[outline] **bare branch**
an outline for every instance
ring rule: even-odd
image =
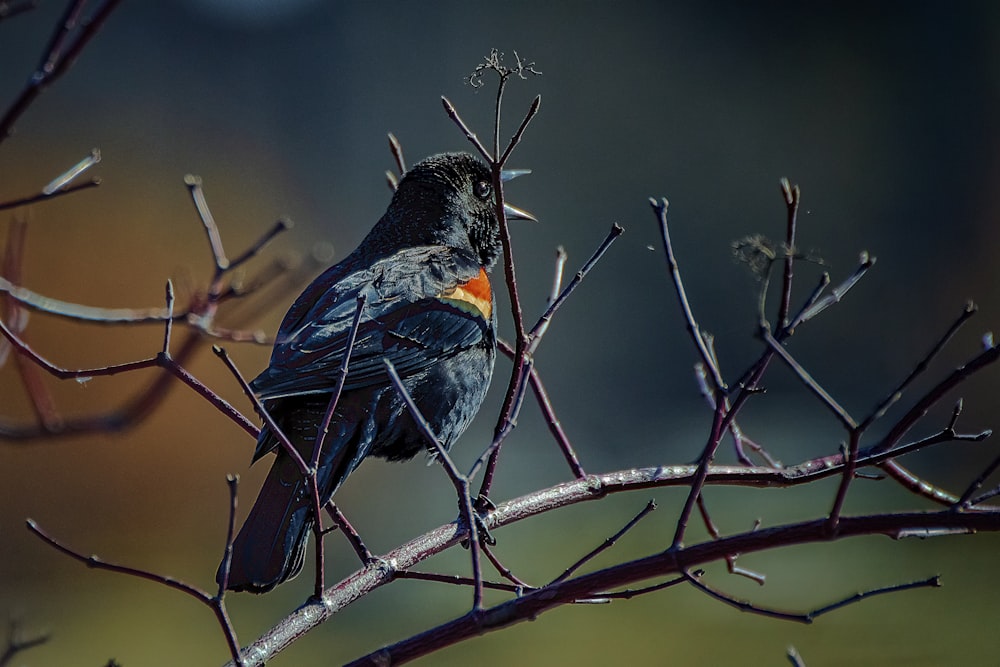
[[[884,416],[888,409],[900,399],[903,393],[929,366],[931,362],[960,329],[978,310],[976,305],[970,301],[965,306],[959,317],[954,321],[946,332],[917,364],[907,376],[872,412],[861,424],[862,429],[867,428],[870,424]]]
[[[214,597],[199,589],[175,578],[132,567],[105,561],[95,555],[86,556],[70,548],[48,534],[33,519],[28,519],[26,525],[31,532],[58,551],[83,564],[90,568],[94,568],[147,580],[184,593],[213,610],[224,634],[232,656],[236,664],[243,664],[239,651],[239,645],[234,629],[229,621],[221,597]]]
[[[627,584],[640,580],[684,571],[733,552],[748,553],[771,548],[824,540],[828,539],[824,518],[752,532],[675,550],[669,550],[578,577],[528,593],[475,614],[468,614],[353,661],[349,665],[401,664],[467,638],[503,628],[524,620],[536,618],[544,612],[573,600],[597,597],[598,590]],[[964,515],[943,511],[930,513],[898,514],[843,518],[840,527],[842,537],[874,533],[899,534],[905,524],[915,528],[919,525],[941,527],[942,523],[957,524],[956,518],[976,519],[977,527],[990,525],[1000,530],[1000,514]],[[282,647],[310,616],[320,615],[323,611],[313,608],[304,608],[295,612],[278,626],[280,633],[270,633],[253,644],[254,649],[271,652]]]
[[[446,113],[459,128],[480,154],[487,162],[492,163],[493,159],[490,153],[478,138],[476,134],[469,128],[461,118],[454,106],[447,97],[442,96],[441,99]]]
[[[71,38],[70,32],[75,26],[85,0],[77,0],[68,7],[64,20],[60,22],[45,54],[42,58],[42,65],[32,76],[26,86],[0,119],[0,143],[10,136],[16,122],[41,92],[64,74],[103,25],[110,15],[117,7],[121,0],[107,0],[95,10],[89,19],[85,20]]]
[[[658,200],[650,198],[650,203],[658,219],[660,226],[660,231],[671,279],[685,320],[685,326],[697,350],[702,363],[713,372],[711,376],[715,391],[726,392],[726,383],[718,373],[703,339],[699,325],[695,319],[688,300],[670,238],[667,216],[668,201],[664,198]]]
[[[788,325],[788,316],[790,308],[793,278],[793,267],[795,256],[797,215],[800,199],[799,186],[791,186],[788,180],[783,178],[781,182],[781,189],[784,196],[787,208],[787,217],[784,266],[782,289],[778,315],[776,320],[782,328]]]
[[[421,645],[423,651],[454,643],[470,633],[477,634],[536,616],[546,610],[577,599],[597,598],[610,589],[647,579],[683,572],[733,553],[744,554],[810,542],[830,540],[825,518],[759,529],[662,552],[549,586],[476,614],[469,614],[390,648],[393,661],[417,657],[409,653]],[[409,569],[425,559],[460,542],[466,535],[465,528],[454,523],[445,525],[396,548],[371,565],[326,590],[323,603],[309,603],[291,614],[253,644],[253,665],[267,660],[314,626],[372,590],[392,581],[397,570]],[[664,486],[690,486],[698,469],[689,465],[623,470],[569,482],[502,503],[482,519],[492,529],[573,504],[601,499],[611,493]],[[942,531],[1000,531],[1000,509],[958,513],[952,511],[895,513],[840,518],[836,539],[858,535],[881,534],[897,537],[912,534],[934,535]],[[841,473],[843,463],[828,469],[825,461],[815,460],[784,470],[738,466],[714,466],[707,477],[707,483],[765,487],[795,485]],[[432,637],[437,644],[427,644]]]

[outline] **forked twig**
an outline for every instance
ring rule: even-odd
[[[132,362],[85,370],[69,370],[53,364],[30,348],[17,329],[0,320],[0,333],[22,357],[60,379],[76,379],[82,382],[96,376],[111,375],[154,367],[164,367],[170,374],[160,376],[121,408],[102,415],[68,419],[58,416],[46,389],[33,379],[33,370],[23,375],[28,395],[36,406],[50,405],[50,409],[38,411],[38,425],[34,427],[17,427],[0,423],[0,438],[28,440],[42,435],[55,436],[98,430],[119,430],[140,421],[157,405],[170,385],[170,375],[182,380],[251,434],[257,429],[224,401],[187,372],[182,366],[197,348],[202,334],[226,336],[234,340],[265,341],[263,334],[220,330],[213,323],[219,303],[250,292],[224,283],[226,276],[253,257],[279,233],[289,228],[290,222],[280,220],[234,260],[230,261],[225,254],[217,227],[206,204],[197,179],[189,180],[202,224],[210,241],[215,269],[205,299],[194,298],[187,308],[178,313],[175,307],[173,289],[168,286],[166,307],[145,309],[115,309],[93,308],[41,296],[15,284],[9,278],[19,278],[19,258],[9,255],[23,244],[23,229],[18,242],[18,223],[11,226],[11,243],[7,246],[6,277],[0,275],[0,289],[13,309],[13,303],[51,314],[102,324],[164,322],[165,343],[158,356]],[[97,161],[95,154],[52,181],[51,187],[61,187]],[[169,345],[172,324],[175,320],[186,324],[192,329],[172,356]]]
[[[213,596],[191,585],[177,579],[145,570],[103,560],[95,555],[87,556],[69,547],[47,533],[33,519],[28,519],[26,525],[31,532],[58,551],[91,568],[100,569],[151,581],[181,592],[195,599],[212,610],[223,633],[233,659],[239,665],[244,664],[240,652],[239,643],[225,606],[222,594]],[[230,526],[225,559],[230,558],[232,530],[234,513],[230,512]],[[232,498],[235,494],[235,477],[229,477]]]
[[[745,600],[739,600],[704,583],[703,578],[695,577],[685,573],[690,583],[697,588],[711,597],[741,611],[777,619],[809,624],[822,615],[875,596],[919,588],[940,587],[940,577],[936,575],[927,579],[901,584],[886,586],[856,593],[842,599],[809,612],[790,612],[764,607]]]

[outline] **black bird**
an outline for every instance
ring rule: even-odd
[[[360,295],[366,299],[345,383],[320,454],[317,479],[321,503],[325,503],[363,459],[371,455],[393,461],[411,459],[428,445],[387,374],[383,360],[389,359],[440,442],[448,449],[466,429],[481,406],[492,375],[496,350],[494,300],[487,272],[502,253],[491,176],[485,164],[465,152],[434,155],[414,165],[400,181],[388,209],[353,253],[318,277],[295,301],[281,324],[269,365],[251,384],[267,410],[307,463],[311,460],[316,437],[336,384]],[[234,542],[228,589],[264,593],[299,573],[314,518],[310,487],[266,424],[260,433],[253,461],[275,450],[277,456],[254,505]],[[517,208],[507,207],[507,218],[535,218]]]

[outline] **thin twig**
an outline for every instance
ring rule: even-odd
[[[502,415],[493,439],[471,467],[468,474],[470,480],[485,466],[484,478],[479,494],[479,499],[486,499],[491,485],[500,447],[503,442],[513,429],[529,384],[526,379],[530,377],[534,362],[529,358],[524,358],[519,365],[515,360],[514,368],[517,373],[512,378],[508,392],[513,387],[513,395],[508,394],[509,400],[508,416]],[[515,348],[514,359],[519,357]]]
[[[563,573],[551,581],[549,585],[558,583],[567,579],[571,576],[581,567],[604,551],[615,545],[619,539],[653,511],[657,508],[655,500],[650,500],[642,510],[638,513],[618,531],[613,535],[607,538],[600,544],[564,570]]]
[[[325,505],[328,514],[336,527],[340,529],[359,558],[363,566],[368,566],[377,560],[362,540],[359,534],[331,498]]]
[[[287,218],[283,218],[278,220],[241,254],[236,258],[229,261],[228,267],[227,271],[232,271],[239,267],[257,255],[277,236],[293,227],[293,222]],[[240,293],[245,295],[246,291]]]
[[[217,345],[212,348],[213,353],[220,358],[236,380],[241,389],[272,434],[277,440],[283,451],[292,458],[303,478],[308,478],[311,473],[309,465],[287,436],[275,421],[273,417],[256,395],[225,349]]]
[[[228,519],[226,539],[223,557],[218,571],[222,574],[218,579],[219,585],[216,596],[221,601],[228,587],[228,579],[230,574],[235,532],[235,520],[238,503],[238,493],[239,475],[229,474],[226,479],[230,494],[229,518]]]
[[[472,561],[472,569],[474,582],[473,611],[478,611],[482,608],[483,582],[480,559],[480,546],[478,536],[477,519],[470,494],[469,479],[460,473],[445,448],[440,442],[406,388],[391,361],[385,357],[383,362],[393,385],[406,404],[411,417],[443,466],[459,497],[459,507],[469,535],[469,544]]]
[[[669,227],[667,220],[668,201],[664,197],[659,200],[650,197],[650,203],[659,221],[661,236],[672,283],[685,320],[685,327],[695,346],[702,362],[712,371],[712,381],[715,391],[726,392],[726,384],[715,368],[708,350],[702,337],[700,328],[694,316],[688,300],[670,238]]]
[[[63,14],[57,23],[46,48],[45,53],[38,66],[38,71],[42,73],[50,73],[61,58],[63,48],[71,33],[75,29],[86,4],[88,0],[73,0],[67,4]]]
[[[514,148],[519,144],[524,132],[531,121],[538,112],[540,107],[541,95],[536,95],[531,104],[528,111],[525,115],[516,131],[509,141],[508,145],[497,161],[501,164],[505,164]],[[497,123],[499,123],[499,101],[498,99],[497,112]]]
[[[234,661],[238,664],[243,664],[235,631],[225,611],[225,607],[221,597],[215,597],[193,586],[175,578],[132,567],[106,561],[95,555],[86,556],[72,549],[48,534],[33,519],[28,519],[25,524],[31,532],[58,551],[91,568],[100,569],[151,581],[181,592],[195,599],[212,610],[222,630]]]
[[[736,420],[732,418],[727,427],[734,444],[734,448],[738,460],[745,465],[754,465],[745,452],[744,444],[764,459],[765,463],[774,467],[781,467],[780,462],[773,458],[765,448],[747,436]],[[714,410],[715,402],[709,382],[709,378],[703,363],[697,362],[694,368],[695,379],[701,394],[708,404],[710,408]],[[724,408],[727,412],[732,409],[727,397]],[[712,345],[708,344],[709,349],[714,353]]]
[[[17,199],[4,202],[0,202],[0,211],[14,208],[44,201],[48,201],[59,197],[99,186],[102,182],[95,179],[71,186],[49,193],[41,193]]]
[[[523,63],[518,57],[518,67],[512,70],[501,65],[499,52],[494,51],[485,67],[497,72],[500,78],[497,92],[494,119],[494,149],[491,155],[478,138],[463,121],[455,108],[447,98],[442,97],[442,102],[448,115],[487,161],[491,169],[494,193],[495,213],[499,224],[504,270],[515,334],[515,359],[498,420],[494,430],[494,438],[481,460],[485,460],[485,469],[478,497],[487,498],[491,487],[501,445],[515,422],[525,388],[526,368],[529,363],[527,348],[527,337],[517,284],[515,265],[508,224],[504,210],[504,193],[502,172],[511,151],[538,110],[541,97],[536,98],[521,123],[506,151],[501,156],[499,145],[501,111],[504,87],[509,76],[516,73],[523,77]]]
[[[852,429],[849,434],[849,439],[845,451],[845,464],[831,510],[828,515],[828,529],[833,535],[836,531],[849,488],[855,478],[861,431],[857,429]]]
[[[456,109],[447,97],[442,96],[441,100],[446,113],[449,117],[455,123],[484,159],[492,163],[493,157],[474,132],[472,132],[459,115]]]
[[[517,588],[519,593],[525,590],[532,590],[538,587],[529,584],[513,574],[512,570],[504,565],[498,558],[489,544],[484,541],[481,545],[482,552],[500,575],[514,584]]]
[[[561,452],[574,475],[578,479],[583,479],[586,475],[577,455],[555,412],[550,399],[536,368],[532,365],[529,374],[530,385],[535,395],[545,421],[551,433],[559,446]],[[512,346],[502,339],[497,339],[497,345],[499,350],[510,358],[514,358],[514,350]]]
[[[799,314],[788,327],[793,329],[800,324],[812,319],[831,306],[839,302],[846,294],[874,265],[876,261],[875,257],[866,252],[861,252],[859,265],[855,272],[842,283],[832,290],[831,294],[820,299]]]
[[[551,304],[558,298],[561,291],[564,271],[565,266],[568,256],[565,250],[561,245],[556,248],[556,256],[552,287],[546,303]]]
[[[318,467],[322,446],[319,444],[325,442],[334,412],[339,402],[349,371],[349,365],[367,298],[364,294],[358,294],[356,301],[356,310],[354,315],[334,387],[325,413],[319,429],[311,463],[313,470]]]
[[[15,284],[6,278],[0,276],[0,292],[15,300],[20,304],[38,311],[62,317],[105,324],[134,323],[161,323],[169,314],[164,307],[156,307],[141,309],[91,307],[47,297]],[[177,315],[179,320],[185,315]]]
[[[940,505],[950,507],[958,502],[959,497],[931,483],[915,474],[893,458],[876,464],[881,470],[907,490],[916,495],[927,499]]]
[[[815,305],[831,282],[831,278],[829,272],[823,272],[818,282],[801,307],[799,311],[788,324],[783,327],[782,331],[786,337],[792,335],[797,325],[802,322],[802,316]]]
[[[894,447],[917,422],[936,404],[949,392],[979,371],[996,362],[1000,357],[1000,346],[993,345],[985,349],[960,367],[954,370],[925,393],[891,428],[878,444],[876,449],[885,450]]]
[[[975,507],[988,500],[1000,495],[1000,485],[999,485],[973,499],[969,503],[970,507]]]
[[[793,267],[796,251],[796,237],[797,213],[800,201],[800,191],[798,186],[791,186],[787,179],[782,178],[780,184],[787,208],[787,216],[784,267],[781,297],[778,313],[776,320],[783,329],[789,323],[788,316],[790,310],[793,278]]]
[[[881,595],[919,588],[937,588],[941,587],[940,576],[936,575],[926,579],[907,583],[887,586],[860,592],[833,603],[817,609],[808,614],[810,620],[814,620],[820,616],[862,600]]]
[[[786,656],[793,667],[806,667],[806,664],[797,650],[794,646],[789,646],[786,651]]]
[[[174,306],[174,293],[172,281],[168,279],[166,283],[165,292],[165,296],[167,315],[164,321],[164,331],[163,342],[161,350],[162,354],[169,356],[170,352],[170,346],[172,329]]]
[[[28,358],[20,354],[15,354],[14,359],[24,390],[38,423],[46,430],[56,430],[62,428],[63,420],[57,410],[55,400],[43,379],[41,370]],[[22,279],[24,272],[24,259],[27,240],[28,220],[24,217],[15,215],[8,229],[8,243],[4,250],[3,265],[1,273],[17,281]],[[3,318],[12,323],[12,331],[23,339],[29,322],[29,315],[14,298],[3,298]],[[6,338],[0,338],[0,367],[14,348]]]
[[[51,195],[59,191],[63,190],[74,180],[101,161],[101,154],[99,149],[94,148],[89,155],[58,176],[43,188],[41,192],[44,195]]]
[[[26,86],[0,119],[0,144],[11,135],[15,123],[42,91],[62,76],[69,68],[119,4],[121,0],[107,0],[81,25],[75,34],[75,39],[69,40],[68,29],[64,36],[61,32],[67,20],[61,22],[41,60],[42,65],[30,78]],[[76,7],[82,7],[84,1],[78,0],[69,6],[66,17],[72,17]]]
[[[19,2],[0,2],[0,21],[12,18],[15,16],[37,8],[40,0],[22,0]]]
[[[883,416],[892,405],[900,399],[904,391],[916,380],[919,375],[927,370],[931,362],[960,329],[978,310],[976,305],[971,301],[966,304],[962,312],[945,333],[902,381],[876,407],[868,417],[860,424],[863,429]]]
[[[745,577],[762,586],[766,583],[766,576],[762,574],[737,566],[736,561],[740,554],[727,554],[725,557],[728,571],[732,574]],[[720,539],[721,534],[711,517],[709,512],[703,495],[699,495],[697,503],[697,506],[707,531],[713,539]],[[760,524],[759,518],[754,524],[754,529],[758,528]]]
[[[624,228],[615,223],[605,238],[594,253],[553,301],[539,318],[537,322],[528,334],[531,341],[528,348],[528,354],[534,354],[542,338],[547,330],[553,316],[566,300],[577,288],[590,271],[603,256],[618,237],[624,232]]]
[[[773,618],[806,624],[810,624],[818,617],[830,612],[875,596],[918,588],[935,587],[940,587],[940,577],[936,576],[923,580],[901,584],[882,587],[857,593],[833,603],[805,613],[784,611],[763,607],[745,600],[739,600],[704,583],[702,579],[688,575],[688,580],[691,584],[711,597],[737,609],[741,611]]]
[[[854,419],[811,375],[808,371],[797,362],[785,348],[774,337],[766,326],[761,328],[760,335],[772,351],[778,355],[801,381],[827,408],[841,423],[847,430],[852,431],[858,429],[858,424]]]
[[[4,650],[0,655],[0,667],[4,667],[9,664],[17,655],[30,649],[47,643],[51,637],[51,633],[43,633],[27,638],[21,638],[18,623],[11,619],[9,626],[7,644]]]
[[[428,581],[455,585],[468,586],[476,586],[476,580],[458,575],[418,572],[410,570],[400,570],[395,573],[396,579],[404,579]],[[518,593],[523,587],[513,584],[509,584],[484,580],[481,584],[483,588]]]
[[[687,581],[686,577],[680,576],[657,584],[635,589],[626,589],[618,591],[597,593],[594,597],[608,600],[621,599],[626,600],[656,592],[679,585]]]
[[[972,499],[974,494],[982,487],[986,480],[1000,468],[1000,454],[981,471],[981,472],[969,485],[967,489],[963,492],[956,505],[956,509],[967,509],[973,504]]]
[[[193,203],[208,239],[215,264],[217,273],[225,271],[230,265],[222,243],[218,226],[214,219],[205,197],[202,180],[199,176],[189,174],[184,177],[184,182],[188,189]]]
[[[324,415],[315,437],[307,481],[312,491],[314,521],[313,530],[316,538],[315,579],[314,596],[321,598],[325,586],[325,553],[321,512],[324,501],[320,496],[318,481],[319,463],[334,413],[339,403],[344,385],[348,376],[350,359],[353,352],[367,297],[363,294],[358,294],[356,308],[335,384]]]

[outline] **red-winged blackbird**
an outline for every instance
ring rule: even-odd
[[[481,161],[465,153],[434,155],[414,165],[402,178],[386,212],[354,252],[318,277],[297,299],[282,321],[269,366],[251,385],[276,423],[307,462],[311,460],[317,433],[334,390],[360,295],[367,297],[345,381],[320,457],[317,479],[321,503],[325,503],[362,460],[369,455],[394,461],[408,459],[427,449],[427,443],[387,375],[383,359],[390,360],[434,433],[447,449],[463,433],[479,409],[491,379],[496,348],[494,301],[487,273],[501,252],[490,172]],[[256,501],[234,543],[228,589],[264,593],[300,572],[314,517],[311,492],[294,461],[266,426],[261,431],[253,461],[274,450],[277,456]],[[532,218],[524,212],[508,206],[508,217]]]

